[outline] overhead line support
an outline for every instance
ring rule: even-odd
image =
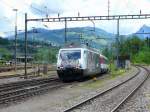
[[[142,14],[138,15],[116,15],[102,16],[86,16],[80,17],[82,16],[78,17],[65,17],[51,18],[45,18],[31,19],[27,19],[27,21],[34,21],[49,22],[57,22],[72,21],[82,21],[97,20],[111,20],[126,19],[146,19],[150,18],[150,14]]]
[[[150,18],[150,14],[146,14],[130,15],[116,15],[100,16],[86,16],[80,17],[82,16],[78,17],[63,17],[53,18],[49,17],[45,18],[27,19],[27,14],[25,14],[25,77],[27,77],[27,72],[26,68],[27,60],[27,24],[29,21],[33,21],[48,22],[65,22],[65,42],[67,42],[67,22],[70,21],[85,21],[100,20],[116,20],[118,21],[117,25],[118,23],[118,30],[117,34],[118,34],[117,36],[119,37],[119,20],[135,19],[148,19]]]

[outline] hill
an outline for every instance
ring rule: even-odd
[[[77,27],[73,28],[67,28],[67,40],[70,41],[79,41],[82,37],[82,40],[86,40],[90,41],[92,40],[91,44],[92,43],[95,44],[96,42],[96,46],[104,46],[109,43],[109,42],[113,40],[113,38],[112,40],[106,38],[108,38],[112,38],[116,37],[112,34],[107,32],[106,31],[99,28],[95,28],[95,32],[93,27]],[[64,29],[48,30],[49,29],[36,28],[38,29],[28,31],[28,40],[37,41],[45,41],[50,42],[55,44],[60,45],[64,44],[64,37],[65,39],[64,35],[65,35]],[[24,33],[20,33],[19,35],[18,33],[18,39],[19,39],[23,40],[24,38]],[[102,39],[96,40],[96,36],[97,37],[105,38],[107,39]],[[11,37],[7,37],[10,39],[14,39],[14,36],[9,36]]]
[[[146,25],[143,25],[136,33],[137,36],[141,39],[145,39],[145,38],[150,36],[150,27]],[[138,34],[140,33],[147,33],[145,34]],[[149,34],[148,35],[148,33],[149,33]]]

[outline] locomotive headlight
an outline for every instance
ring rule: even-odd
[[[78,64],[76,68],[80,69],[81,68],[81,64],[79,64],[79,66]]]
[[[59,66],[58,69],[63,69],[63,66]]]
[[[63,69],[63,66],[61,64],[60,69]]]

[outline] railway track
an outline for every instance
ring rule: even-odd
[[[24,77],[24,74],[13,74],[15,75],[10,75],[0,76],[0,79],[12,78],[19,77]],[[38,77],[38,75],[36,76],[32,75],[36,73],[34,72],[39,72],[37,71],[33,71],[28,73],[28,77]],[[49,70],[47,71],[51,71],[53,70]]]
[[[118,105],[114,107],[114,110],[113,108],[111,112],[115,112],[119,110],[119,109],[129,98],[133,96],[135,92],[139,89],[148,78],[150,74],[150,72],[147,68],[140,66],[147,71],[147,76],[142,82],[138,84],[136,88],[131,91],[130,94],[127,95]]]
[[[66,85],[62,83],[59,79],[53,78],[46,78],[48,79],[44,78],[46,79],[39,79],[28,81],[22,81],[14,83],[0,85],[0,105],[6,104],[10,104],[10,103],[15,101],[20,100],[23,98],[29,97],[35,95],[43,93],[49,90],[50,89],[52,89],[60,87]]]
[[[56,78],[43,78],[39,79],[35,79],[22,81],[9,83],[7,84],[1,84],[0,87],[0,93],[4,91],[13,90],[13,89],[17,89],[21,88],[25,86],[25,87],[30,86],[32,86],[43,83],[46,83],[50,81],[60,81]]]
[[[63,111],[65,112],[76,111],[76,109],[79,111],[81,111],[83,107],[84,107],[90,104],[93,105],[90,103],[94,102],[94,100],[98,99],[104,96],[105,95],[107,95],[108,98],[109,94],[112,94],[114,90],[118,90],[117,89],[125,84],[127,84],[130,80],[131,82],[133,78],[134,79],[140,75],[141,73],[141,69],[140,67],[136,67],[138,68],[138,73],[132,77],[125,81],[113,87],[111,87],[106,90],[102,91],[102,92],[95,95],[96,96],[92,96],[92,97],[87,99],[83,101],[78,103],[79,104],[73,105],[74,106],[68,108]],[[142,81],[139,81],[139,82],[134,89],[121,100],[120,99],[119,103],[115,104],[115,106],[111,107],[105,112],[109,111],[110,112],[116,112],[124,102],[128,100],[136,91],[137,89],[138,91],[138,87],[139,89],[144,82],[145,82],[148,77],[149,72],[146,68],[142,67],[143,69],[147,71],[147,73],[145,77]],[[104,101],[104,99],[99,101],[97,102]],[[87,110],[84,108],[83,110],[85,109],[85,111],[89,111]],[[103,105],[104,105],[102,102],[100,103]],[[106,107],[109,108],[109,107],[110,106]],[[105,111],[105,110],[106,109],[102,110]],[[109,101],[111,102],[110,99]],[[98,104],[97,106],[99,106]],[[102,111],[101,109],[100,111]]]
[[[10,71],[15,70],[15,67],[5,66],[7,67],[0,67],[0,74],[2,72],[6,72]],[[24,66],[20,67],[17,67],[18,70],[20,70],[24,69]],[[28,68],[32,68],[32,66],[28,66],[27,68],[30,69]]]
[[[0,79],[12,78],[19,77],[24,77],[24,74],[17,74],[13,75],[10,75],[0,76]],[[33,74],[36,72],[30,72],[29,74],[28,72],[28,77],[33,77]]]

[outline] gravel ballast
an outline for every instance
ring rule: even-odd
[[[124,84],[115,89],[114,89],[103,95],[99,97],[98,97],[90,102],[90,103],[84,105],[78,109],[73,110],[73,112],[75,111],[78,112],[80,109],[80,112],[109,112],[119,103],[135,88],[136,88],[136,86],[144,80],[146,76],[145,73],[146,73],[142,68],[142,72],[138,76]]]
[[[119,112],[150,112],[150,76],[148,79],[138,91],[124,104],[119,110]],[[150,66],[149,69],[150,71]]]

